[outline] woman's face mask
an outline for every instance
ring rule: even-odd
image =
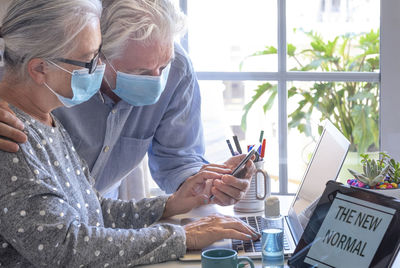
[[[98,65],[95,71],[90,75],[88,69],[83,69],[75,70],[71,72],[58,65],[53,62],[50,62],[62,70],[67,72],[71,74],[71,86],[73,94],[73,98],[71,99],[64,97],[57,93],[45,83],[45,85],[50,91],[54,93],[63,105],[67,107],[71,107],[80,104],[89,100],[100,88],[105,70],[105,64]]]
[[[112,91],[123,100],[133,106],[141,106],[150,105],[156,103],[159,99],[161,95],[165,88],[168,78],[171,63],[169,64],[162,70],[161,76],[136,75],[124,73],[116,70],[110,63],[110,65],[117,75],[116,80],[116,88]]]

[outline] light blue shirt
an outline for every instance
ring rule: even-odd
[[[95,180],[95,188],[102,193],[106,193],[116,185],[138,165],[148,151],[149,165],[152,176],[159,186],[168,193],[174,192],[185,179],[194,174],[207,162],[204,158],[204,144],[201,120],[201,101],[199,88],[196,76],[191,63],[183,49],[175,43],[175,57],[172,63],[166,87],[159,100],[156,104],[140,107],[133,107],[122,100],[116,104],[104,94],[97,94],[87,102],[71,108],[59,108],[54,113],[69,133],[78,152],[86,161]]]

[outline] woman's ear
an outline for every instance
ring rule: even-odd
[[[28,68],[28,72],[31,78],[35,83],[39,85],[43,85],[44,82],[46,82],[46,73],[48,70],[48,63],[42,59],[38,58],[34,58],[29,61],[27,66]]]

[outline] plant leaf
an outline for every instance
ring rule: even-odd
[[[265,93],[269,90],[270,90],[273,92],[270,94],[274,93],[274,91],[277,91],[277,86],[269,83],[265,83],[260,85],[259,85],[257,89],[253,91],[255,91],[255,95],[253,95],[252,100],[244,106],[243,111],[244,109],[244,113],[242,116],[241,124],[241,128],[244,130],[246,130],[247,126],[247,115],[249,111],[257,100]]]
[[[260,56],[262,55],[277,54],[277,48],[276,48],[272,46],[266,46],[265,50],[257,51],[256,52],[250,55],[245,57],[240,63],[239,66],[239,70],[241,71],[243,67],[244,62],[249,58],[252,57]]]
[[[293,57],[295,56],[296,47],[292,44],[288,44],[287,47],[287,52],[288,56]]]
[[[374,138],[373,134],[371,130],[374,126],[374,122],[369,116],[372,112],[370,107],[366,107],[362,105],[357,105],[351,110],[351,114],[354,119],[354,123],[355,123],[352,134],[354,138],[354,142],[358,145],[358,152],[366,152],[370,144],[374,143]]]

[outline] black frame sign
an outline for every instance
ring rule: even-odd
[[[400,201],[396,199],[363,189],[348,187],[330,180],[319,202],[314,211],[293,255],[288,262],[291,267],[390,267],[397,253],[400,240]]]

